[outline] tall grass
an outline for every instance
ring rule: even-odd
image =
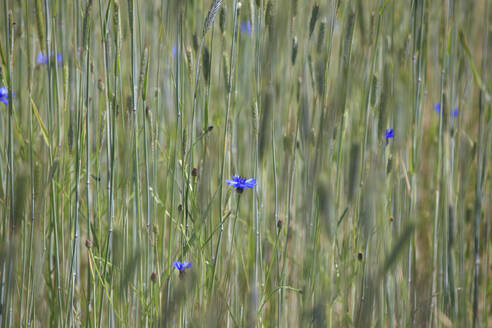
[[[491,179],[492,83],[489,71],[491,64],[490,1],[399,1],[196,0],[190,1],[82,0],[2,0],[0,20],[0,85],[7,88],[8,105],[0,102],[0,236],[0,327],[252,327],[487,327],[491,325],[491,240],[492,196]],[[256,178],[257,186],[240,192],[224,182],[235,174]],[[173,265],[173,261],[190,261],[192,267],[180,273]],[[386,138],[386,129],[394,129],[394,138]],[[48,60],[38,61],[39,52]]]

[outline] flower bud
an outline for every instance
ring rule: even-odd
[[[157,281],[157,274],[156,272],[152,272],[150,278],[153,284],[154,283]]]

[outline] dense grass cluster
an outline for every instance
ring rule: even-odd
[[[1,0],[0,9],[0,236],[0,327],[492,327],[492,312],[492,136],[492,2],[488,0],[353,0]]]

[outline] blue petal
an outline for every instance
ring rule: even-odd
[[[248,34],[249,36],[251,33],[251,25],[250,21],[245,21],[247,22],[242,22],[241,25],[241,32],[244,33]]]
[[[232,180],[226,180],[226,183],[229,185],[234,186],[232,187],[237,187],[238,183],[236,181]]]
[[[247,186],[249,188],[254,188],[256,185],[256,180],[255,178],[251,178],[245,181],[245,186]]]
[[[8,95],[8,91],[6,87],[0,87],[0,98],[3,97],[7,97]]]
[[[41,52],[39,52],[36,58],[36,63],[39,64],[46,64],[48,60],[48,58],[44,56],[45,55]]]
[[[6,105],[8,105],[8,98],[1,97],[0,100],[2,102]]]
[[[193,265],[191,264],[193,263],[189,262],[184,261],[183,264],[183,269],[187,269],[191,267]]]

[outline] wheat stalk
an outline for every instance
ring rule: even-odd
[[[222,3],[222,0],[213,0],[213,1],[206,17],[203,30],[203,34],[204,36],[210,27],[211,27],[218,12]]]

